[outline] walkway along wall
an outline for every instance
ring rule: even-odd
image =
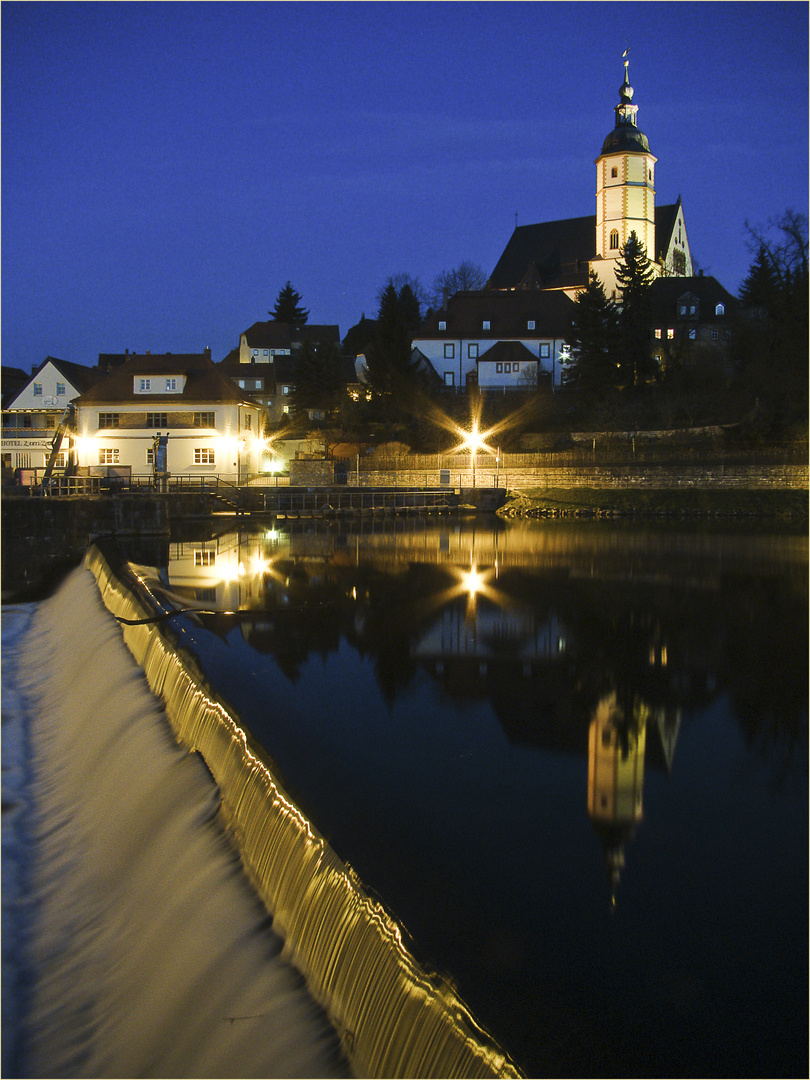
[[[192,657],[178,647],[178,637],[160,616],[161,604],[100,544],[88,551],[86,563],[95,576],[105,605],[122,622],[124,638],[154,692],[162,699],[178,741],[202,754],[220,789],[222,804],[245,866],[285,943],[285,952],[303,974],[313,996],[329,1014],[356,1075],[390,1077],[520,1076],[517,1069],[479,1026],[448,983],[419,965],[404,942],[403,931],[379,903],[367,896],[353,871],[339,860],[334,851],[290,799],[278,779],[271,759],[244,732],[235,713],[211,690]]]

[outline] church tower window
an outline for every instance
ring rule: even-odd
[[[613,178],[617,178],[618,176],[618,168],[614,166],[611,170],[611,177]]]
[[[619,247],[619,234],[618,230],[611,230],[610,239],[610,250],[617,250]]]

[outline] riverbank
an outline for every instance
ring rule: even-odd
[[[805,521],[808,517],[808,491],[793,489],[686,488],[682,489],[577,487],[573,488],[537,488],[510,490],[504,505],[496,512],[503,517],[681,517],[695,518],[736,517]]]

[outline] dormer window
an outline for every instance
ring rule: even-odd
[[[169,392],[175,391],[177,387],[177,382],[176,378],[166,378],[165,383],[165,390]]]
[[[439,321],[439,330],[442,331],[446,331],[447,326],[446,321],[442,320],[443,321]]]
[[[528,320],[527,323],[527,329],[530,330],[535,330],[535,326],[536,326],[535,320]]]
[[[489,330],[491,329],[491,325],[490,320],[483,320],[483,329],[485,330]]]
[[[715,312],[716,316],[720,316],[724,315],[725,311],[724,304],[720,303],[716,305]]]

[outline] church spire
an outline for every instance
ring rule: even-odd
[[[623,52],[624,64],[624,80],[622,85],[619,89],[620,101],[615,108],[616,128],[625,123],[637,127],[636,119],[639,106],[632,104],[633,89],[629,81],[629,69],[628,48]]]

